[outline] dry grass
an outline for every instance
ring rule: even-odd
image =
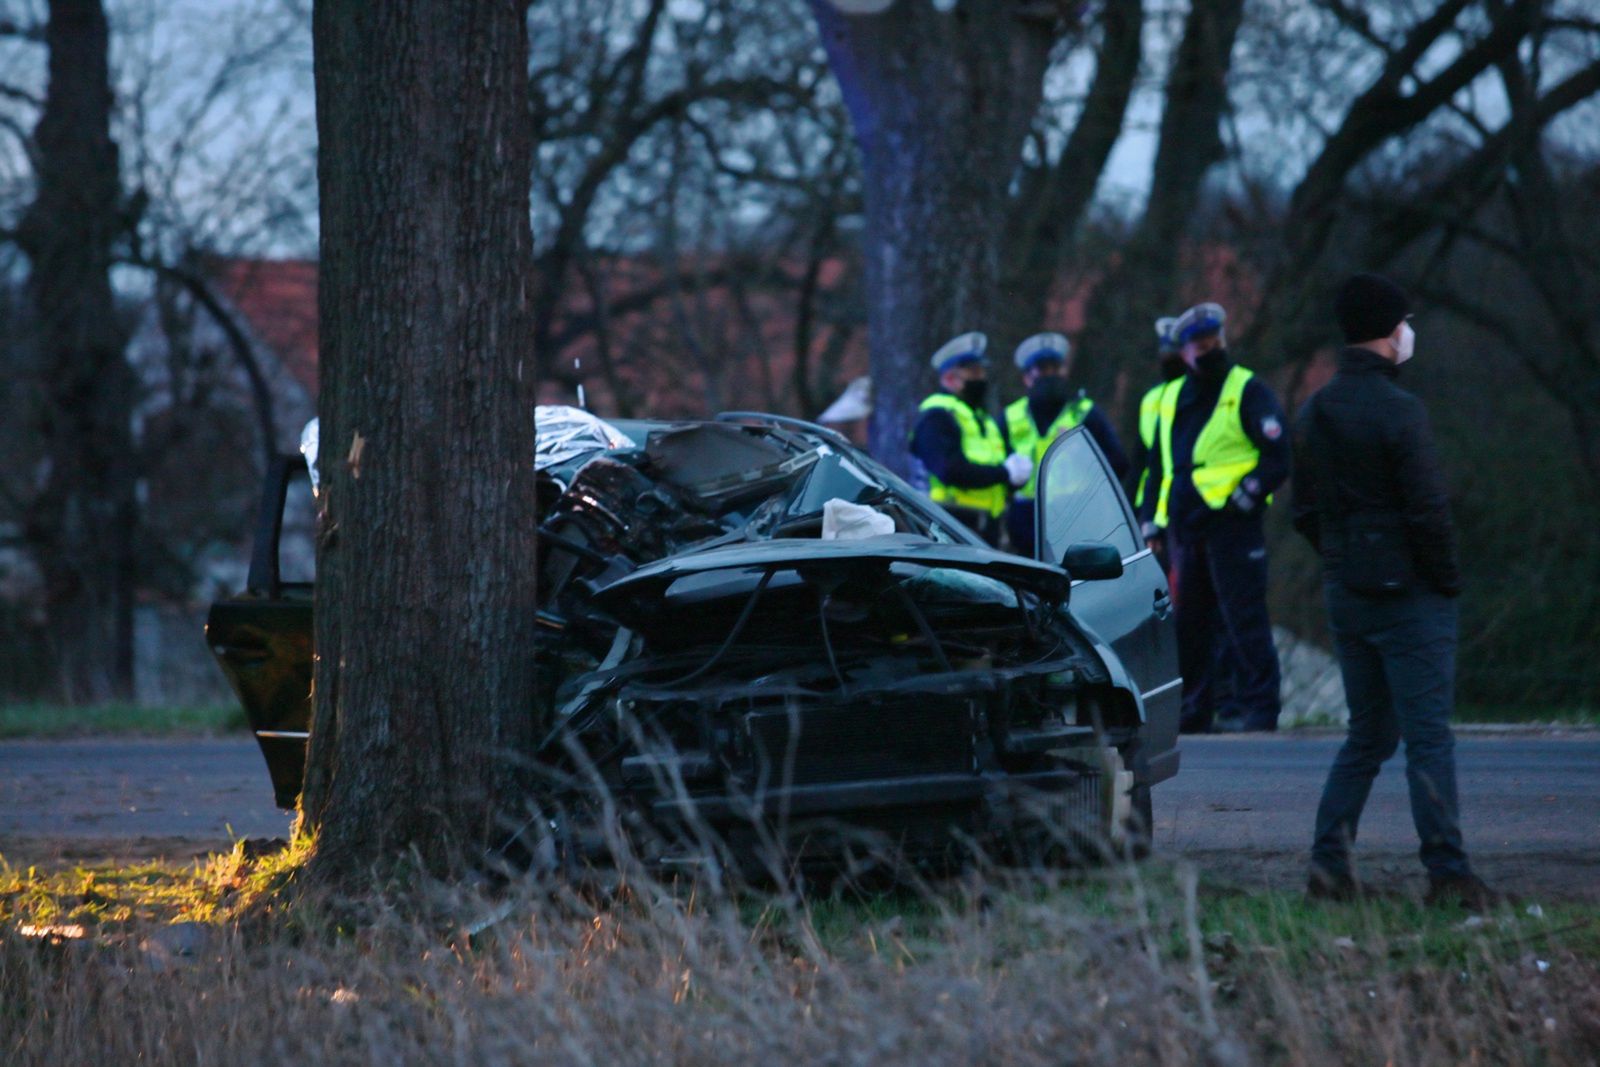
[[[359,904],[300,892],[297,851],[251,860],[241,850],[196,866],[33,872],[0,868],[0,1062],[12,1064],[847,1062],[978,1063],[1594,1063],[1600,1051],[1600,936],[1593,907],[1507,912],[1479,925],[1409,904],[1310,908],[1286,894],[1242,895],[1200,885],[1185,866],[1122,867],[1070,880],[994,875],[908,891],[811,903],[774,893],[719,897],[638,877],[605,894],[516,887],[489,892],[400,879]],[[79,924],[85,937],[25,936],[23,925]]]

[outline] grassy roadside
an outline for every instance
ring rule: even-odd
[[[1600,905],[1519,906],[1482,919],[1402,901],[1370,905],[1309,905],[1293,893],[1240,894],[1179,864],[1153,863],[1067,878],[991,875],[888,894],[810,901],[755,891],[730,898],[641,878],[606,896],[518,886],[488,896],[432,883],[411,883],[354,903],[294,894],[299,852],[251,858],[244,847],[197,863],[25,870],[0,866],[0,1046],[8,1063],[60,1062],[62,1050],[115,1062],[575,1062],[1254,1063],[1592,1063],[1600,1042]]]
[[[1600,705],[1490,705],[1462,704],[1456,710],[1455,721],[1461,723],[1496,724],[1518,724],[1539,725],[1543,724],[1600,727]]]
[[[205,736],[245,732],[248,726],[243,710],[235,703],[227,705],[170,707],[113,704],[86,706],[69,706],[45,704],[0,704],[0,739],[58,739],[93,736]]]

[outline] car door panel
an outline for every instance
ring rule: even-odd
[[[1036,511],[1036,549],[1040,560],[1059,564],[1069,544],[1099,541],[1117,546],[1125,569],[1118,579],[1073,582],[1069,606],[1075,618],[1098,639],[1115,652],[1135,689],[1146,721],[1141,747],[1149,780],[1159,780],[1176,770],[1175,749],[1181,698],[1176,635],[1166,574],[1139,537],[1136,517],[1102,453],[1085,427],[1077,427],[1055,440],[1040,462]]]
[[[244,709],[269,770],[278,806],[294,808],[302,784],[311,710],[313,593],[311,582],[282,582],[279,557],[285,505],[291,480],[305,475],[305,461],[297,456],[279,456],[268,471],[257,521],[255,541],[246,591],[214,603],[206,620],[206,640]]]

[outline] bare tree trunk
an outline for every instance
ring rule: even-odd
[[[1226,80],[1243,11],[1243,0],[1219,0],[1191,7],[1167,83],[1159,143],[1147,206],[1120,262],[1097,288],[1089,308],[1079,354],[1080,373],[1102,394],[1110,387],[1118,370],[1136,363],[1153,350],[1152,323],[1161,314],[1175,314],[1184,244],[1210,168],[1225,157],[1219,129],[1227,104]]]
[[[303,812],[308,825],[321,825],[312,870],[333,880],[361,876],[374,861],[414,848],[429,868],[443,872],[488,840],[520,785],[513,759],[530,751],[534,731],[535,507],[528,180],[532,141],[527,99],[525,4],[512,0],[445,5],[412,0],[318,0],[313,20],[321,201],[321,410],[323,530],[317,563],[315,710]]]
[[[1141,65],[1144,18],[1142,0],[1109,0],[1101,7],[1095,76],[1072,132],[1055,163],[1026,169],[1009,209],[1003,271],[1008,340],[1015,341],[1041,329],[1059,327],[1044,320],[1051,291],[1060,276],[1112,150],[1122,132],[1128,106]]]
[[[949,13],[902,0],[878,16],[843,15],[827,0],[812,0],[823,43],[844,96],[861,153],[866,220],[864,262],[874,406],[869,436],[872,453],[898,472],[908,470],[908,436],[920,398],[933,386],[927,359],[940,344],[959,331],[994,328],[997,312],[1000,251],[1009,183],[1018,165],[1022,141],[1041,98],[1043,75],[1058,26],[1055,15],[1035,13],[1046,6],[988,0],[960,3]]]
[[[109,273],[115,244],[129,226],[120,201],[118,149],[109,132],[113,100],[108,71],[108,28],[100,0],[51,0],[46,40],[49,50],[49,88],[35,136],[38,162],[36,197],[19,226],[18,240],[31,262],[29,289],[40,333],[42,403],[37,414],[47,463],[45,482],[24,523],[45,581],[47,625],[63,698],[71,703],[131,698],[133,691],[133,620],[138,472],[130,421],[137,385],[124,353],[126,337],[117,321]]]

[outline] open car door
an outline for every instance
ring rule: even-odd
[[[1124,570],[1117,579],[1074,580],[1069,598],[1072,614],[1094,639],[1111,647],[1129,674],[1132,687],[1139,696],[1145,721],[1140,758],[1133,768],[1143,781],[1152,783],[1170,777],[1177,769],[1176,743],[1182,686],[1178,668],[1176,632],[1167,580],[1161,565],[1139,536],[1136,516],[1105,458],[1087,430],[1081,425],[1056,439],[1042,458],[1037,480],[1036,539],[1038,558],[1061,566],[1070,546],[1089,542],[1115,546]]]
[[[277,456],[266,476],[245,592],[213,604],[206,623],[207,641],[238,697],[268,765],[278,807],[293,808],[301,791],[309,730],[312,675],[312,582],[283,580],[280,556],[285,510],[292,485],[308,479],[303,456]]]

